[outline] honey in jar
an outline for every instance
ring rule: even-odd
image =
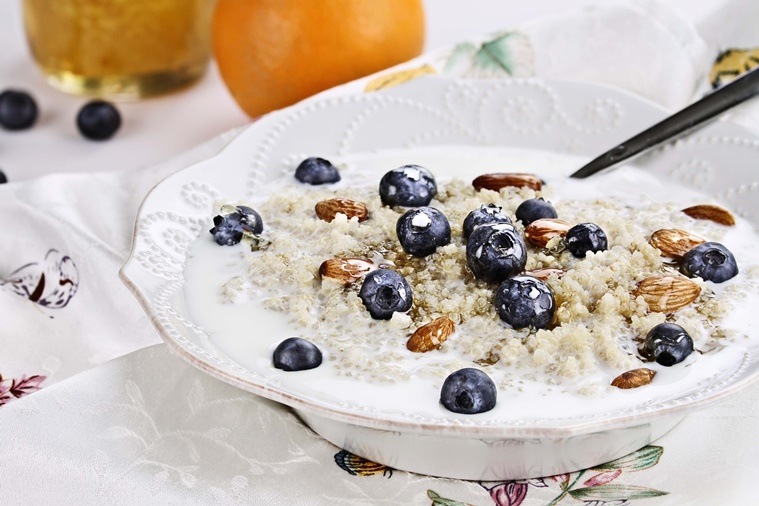
[[[27,35],[32,54],[52,85],[68,93],[117,99],[139,98],[163,93],[191,83],[203,74],[210,56],[210,21],[216,0],[23,0],[23,11]]]

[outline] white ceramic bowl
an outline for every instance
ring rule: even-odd
[[[650,443],[671,429],[685,414],[744,388],[758,377],[757,347],[747,350],[714,375],[675,396],[650,399],[625,408],[567,417],[557,408],[556,417],[504,419],[390,412],[374,407],[371,401],[347,404],[290,383],[282,385],[272,368],[247,368],[215,347],[189,314],[183,297],[183,269],[188,249],[199,234],[206,234],[215,199],[242,200],[255,195],[257,185],[279,176],[283,169],[312,154],[341,156],[384,149],[447,145],[516,147],[593,156],[662,118],[666,113],[656,105],[619,90],[584,83],[534,80],[455,81],[438,78],[423,78],[384,92],[308,101],[264,117],[244,130],[220,154],[183,170],[161,182],[146,196],[138,215],[131,254],[120,275],[145,309],[165,341],[183,358],[205,372],[235,386],[291,406],[309,426],[332,443],[364,457],[402,470],[462,479],[499,480],[552,475],[589,467],[624,455]],[[718,198],[756,226],[759,221],[756,162],[759,156],[759,137],[733,124],[715,123],[638,161],[637,165],[673,178],[685,185]]]

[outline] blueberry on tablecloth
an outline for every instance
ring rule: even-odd
[[[119,112],[113,104],[99,100],[94,100],[84,105],[80,110],[75,121],[81,134],[88,139],[97,141],[110,139],[118,130],[121,125],[121,117]]]
[[[38,115],[38,109],[35,101],[29,93],[19,90],[13,90],[9,89],[0,93],[0,125],[6,129],[11,130],[21,130],[30,128],[36,120]]]

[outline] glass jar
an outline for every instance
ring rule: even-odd
[[[113,99],[132,99],[160,94],[187,85],[202,76],[210,58],[210,26],[215,0],[23,0],[23,10],[27,37],[33,56],[53,86],[67,93]]]

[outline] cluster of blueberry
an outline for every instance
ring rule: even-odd
[[[258,212],[248,206],[224,206],[220,215],[215,216],[213,220],[214,226],[210,231],[216,243],[221,246],[233,246],[241,242],[244,236],[256,238],[260,236],[264,229],[263,221]],[[297,371],[311,369],[319,366],[322,361],[322,354],[318,347],[309,341],[298,337],[294,337],[283,340],[273,351],[273,361],[274,367],[287,371]]]
[[[210,231],[217,244],[225,246],[232,246],[240,243],[244,236],[257,237],[263,232],[263,221],[260,215],[252,208],[245,206],[226,206],[222,210],[222,214],[215,216],[213,220],[214,226]],[[336,167],[329,161],[321,158],[311,157],[300,163],[295,172],[295,178],[302,183],[317,185],[333,183],[340,181],[340,175]]]
[[[437,248],[449,244],[451,240],[451,227],[445,215],[439,210],[428,205],[438,192],[434,176],[425,168],[415,165],[408,165],[390,171],[381,178],[379,192],[383,205],[390,206],[411,207],[396,222],[396,232],[400,245],[407,254],[416,257],[425,257],[434,253]],[[482,413],[493,409],[496,403],[497,389],[491,378],[481,370],[473,368],[465,368],[448,375],[441,388],[440,401],[450,411],[466,414]],[[379,269],[366,274],[358,295],[373,319],[389,320],[395,312],[405,312],[411,309],[413,302],[413,292],[407,280],[397,272],[386,269]],[[486,222],[488,218],[497,215],[509,219],[504,215],[481,208],[468,218],[465,227],[470,232]],[[300,178],[296,170],[296,177],[303,182],[313,182],[313,176],[305,180],[305,172]],[[332,174],[320,165],[313,173]],[[330,182],[339,179],[339,175],[327,181],[320,177],[319,181]]]
[[[527,246],[509,217],[495,204],[483,205],[469,213],[463,223],[463,234],[466,241],[466,255],[468,267],[476,278],[492,283],[500,283],[495,296],[495,304],[500,318],[514,328],[545,328],[551,322],[554,312],[554,300],[550,289],[544,282],[532,277],[519,275],[524,269],[527,259]],[[451,226],[443,213],[428,205],[437,192],[436,181],[429,171],[419,166],[409,165],[387,172],[380,181],[379,192],[383,204],[391,206],[413,207],[399,218],[396,229],[398,239],[405,253],[417,257],[426,257],[451,241]],[[382,272],[366,278],[372,288],[361,294],[363,302],[374,318],[391,318],[391,308],[384,307],[381,312],[379,306],[389,301],[398,303],[396,311],[406,311],[410,306],[411,296],[375,297],[379,293],[377,279],[381,279],[387,290],[409,292],[408,284],[399,276],[388,276]],[[603,231],[595,224],[584,223],[571,228],[566,238],[567,247],[576,257],[584,257],[590,251],[596,252],[607,249],[607,240]],[[516,217],[525,226],[539,219],[558,217],[551,203],[539,198],[524,201],[516,210]]]
[[[92,140],[105,140],[111,138],[121,126],[121,117],[117,109],[110,103],[99,100],[87,102],[79,111],[76,118],[76,124],[78,129],[83,136]],[[5,90],[0,95],[0,126],[8,130],[23,130],[32,127],[38,117],[38,109],[36,101],[29,93],[18,90]]]
[[[209,230],[217,244],[223,246],[233,246],[240,243],[245,236],[251,239],[259,238],[264,229],[263,221],[258,212],[248,206],[225,206],[222,210],[222,214],[215,216],[213,220],[214,227]],[[284,340],[276,347],[273,353],[273,367],[286,371],[298,371],[316,368],[322,363],[322,354],[318,347],[308,340],[297,337],[293,337]],[[299,182],[315,185],[334,183],[340,180],[339,172],[330,162],[321,158],[310,157],[303,161],[296,170],[295,177]]]
[[[518,275],[524,270],[527,259],[527,246],[511,220],[498,205],[483,205],[469,213],[463,223],[463,234],[466,241],[466,257],[468,267],[477,279],[500,284],[495,293],[494,303],[500,318],[514,328],[546,328],[552,321],[555,309],[553,294],[547,285],[534,277]],[[396,229],[399,242],[406,253],[416,257],[424,257],[433,254],[438,247],[448,244],[452,238],[450,224],[443,213],[428,205],[437,192],[436,180],[429,171],[419,166],[409,165],[387,172],[380,181],[379,192],[383,204],[391,206],[413,207],[399,218]],[[495,406],[497,390],[492,380],[483,371],[473,368],[465,368],[450,375],[443,384],[440,400],[445,407],[454,412],[470,414],[486,412]],[[373,318],[390,318],[393,311],[406,311],[411,307],[412,293],[404,278],[393,271],[390,276],[378,270],[367,276],[359,295]],[[606,236],[596,224],[582,224],[573,228],[567,236],[567,247],[575,256],[583,257],[590,251],[601,251],[607,248]],[[525,226],[541,218],[557,218],[556,211],[550,202],[537,198],[524,201],[516,211],[516,216]]]
[[[722,244],[715,242],[705,242],[693,248],[685,254],[681,261],[680,270],[689,277],[699,277],[705,280],[720,283],[732,278],[738,274],[738,267],[734,255]],[[663,323],[651,328],[645,339],[642,354],[664,366],[670,366],[681,362],[691,354],[694,348],[691,336],[679,325],[672,323]]]
[[[380,179],[379,192],[383,205],[392,206],[413,207],[399,218],[396,225],[396,233],[402,248],[407,254],[417,257],[425,257],[434,253],[438,247],[448,244],[451,239],[451,229],[447,218],[438,210],[428,206],[437,193],[437,186],[433,175],[425,168],[414,165],[407,165],[388,172]],[[390,319],[394,312],[406,312],[411,308],[413,301],[412,289],[404,277],[394,271],[382,269],[368,273],[359,292],[359,296],[372,317],[376,319]]]
[[[511,220],[496,204],[486,204],[470,212],[463,223],[467,265],[476,279],[499,284],[495,291],[494,302],[499,318],[514,328],[546,328],[552,322],[555,310],[554,296],[547,284],[536,278],[522,274],[527,260],[527,245]],[[451,227],[445,214],[429,205],[438,192],[435,177],[426,169],[416,165],[407,165],[387,172],[379,183],[379,194],[383,205],[410,208],[397,221],[396,232],[400,245],[407,254],[416,257],[425,257],[451,242]],[[492,409],[496,404],[497,389],[491,378],[479,369],[465,368],[448,375],[441,388],[440,402],[450,411],[467,414],[481,413]],[[388,269],[377,269],[366,274],[358,294],[373,319],[389,320],[395,312],[408,312],[413,305],[413,291],[406,279],[399,273]],[[693,350],[693,340],[682,327],[668,322],[653,327],[646,337],[642,354],[663,365],[670,366],[683,361]],[[718,282],[731,278],[737,273],[735,259],[725,247],[717,243],[706,243],[695,248],[684,257],[682,268],[686,274]],[[214,218],[214,226],[210,231],[218,245],[235,245],[246,235],[257,237],[263,230],[262,218],[250,207],[237,206]],[[291,338],[281,342],[274,352],[274,366],[287,371],[312,369],[322,363],[322,354],[314,344],[302,338]],[[581,223],[570,228],[564,238],[564,246],[576,258],[585,258],[588,253],[604,251],[608,246],[607,235],[595,223]],[[323,158],[307,158],[296,168],[295,178],[302,183],[317,185],[339,182],[340,174],[335,166]],[[525,227],[537,220],[558,218],[553,205],[539,197],[524,201],[516,210],[515,217]]]

